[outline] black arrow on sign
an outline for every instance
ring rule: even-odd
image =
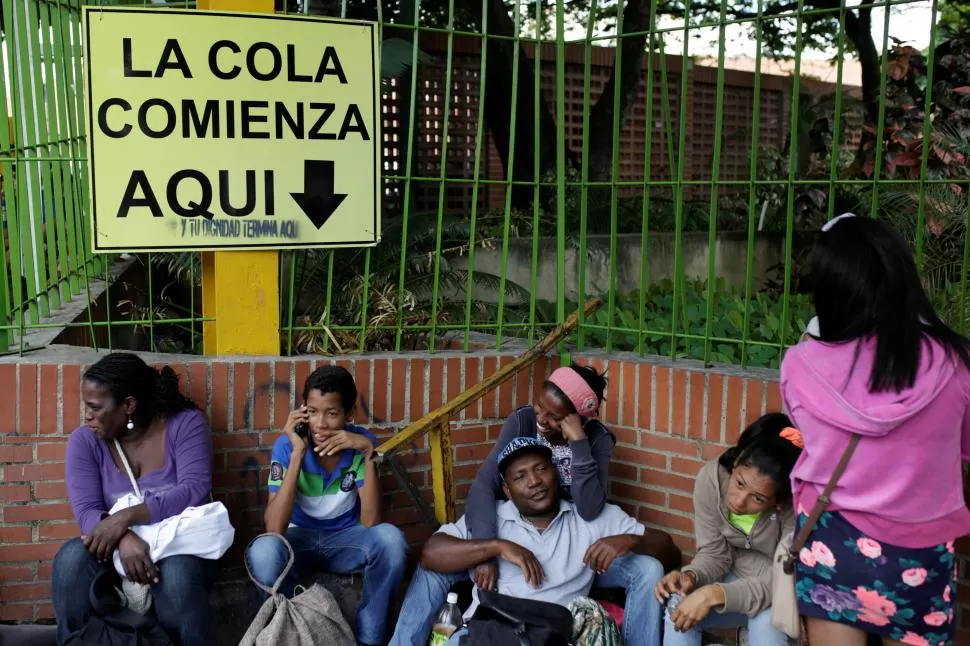
[[[334,192],[334,162],[323,160],[305,160],[304,165],[304,193],[291,193],[292,197],[318,230],[326,223],[348,195]]]

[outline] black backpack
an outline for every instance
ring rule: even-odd
[[[172,642],[158,623],[152,617],[143,615],[125,607],[114,585],[116,574],[109,568],[103,568],[94,579],[89,590],[89,601],[91,613],[86,625],[69,636],[64,646],[172,646]]]
[[[513,597],[485,590],[478,590],[480,604],[468,625],[468,633],[461,641],[462,646],[570,646],[572,637],[573,621],[571,612],[565,607],[558,604]]]

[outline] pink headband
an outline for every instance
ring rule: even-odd
[[[555,370],[549,377],[549,381],[559,388],[571,402],[579,415],[586,418],[591,417],[597,412],[599,404],[598,397],[586,381],[574,370],[568,367],[562,367]]]

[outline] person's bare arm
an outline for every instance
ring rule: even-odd
[[[421,566],[428,570],[446,573],[462,572],[492,559],[500,558],[522,569],[527,581],[535,587],[541,585],[544,575],[543,568],[531,551],[515,543],[499,539],[461,539],[445,534],[439,533],[432,536],[425,545],[421,557]]]

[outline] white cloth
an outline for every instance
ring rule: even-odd
[[[234,529],[230,523],[227,508],[220,502],[214,502],[202,506],[186,508],[182,513],[151,525],[135,525],[129,529],[148,544],[151,560],[156,563],[167,557],[178,555],[189,555],[212,560],[220,559],[233,543]],[[113,514],[128,507],[142,503],[140,498],[133,494],[128,494],[117,501],[109,513]],[[116,570],[121,576],[125,575],[119,551],[114,550],[113,561]]]

